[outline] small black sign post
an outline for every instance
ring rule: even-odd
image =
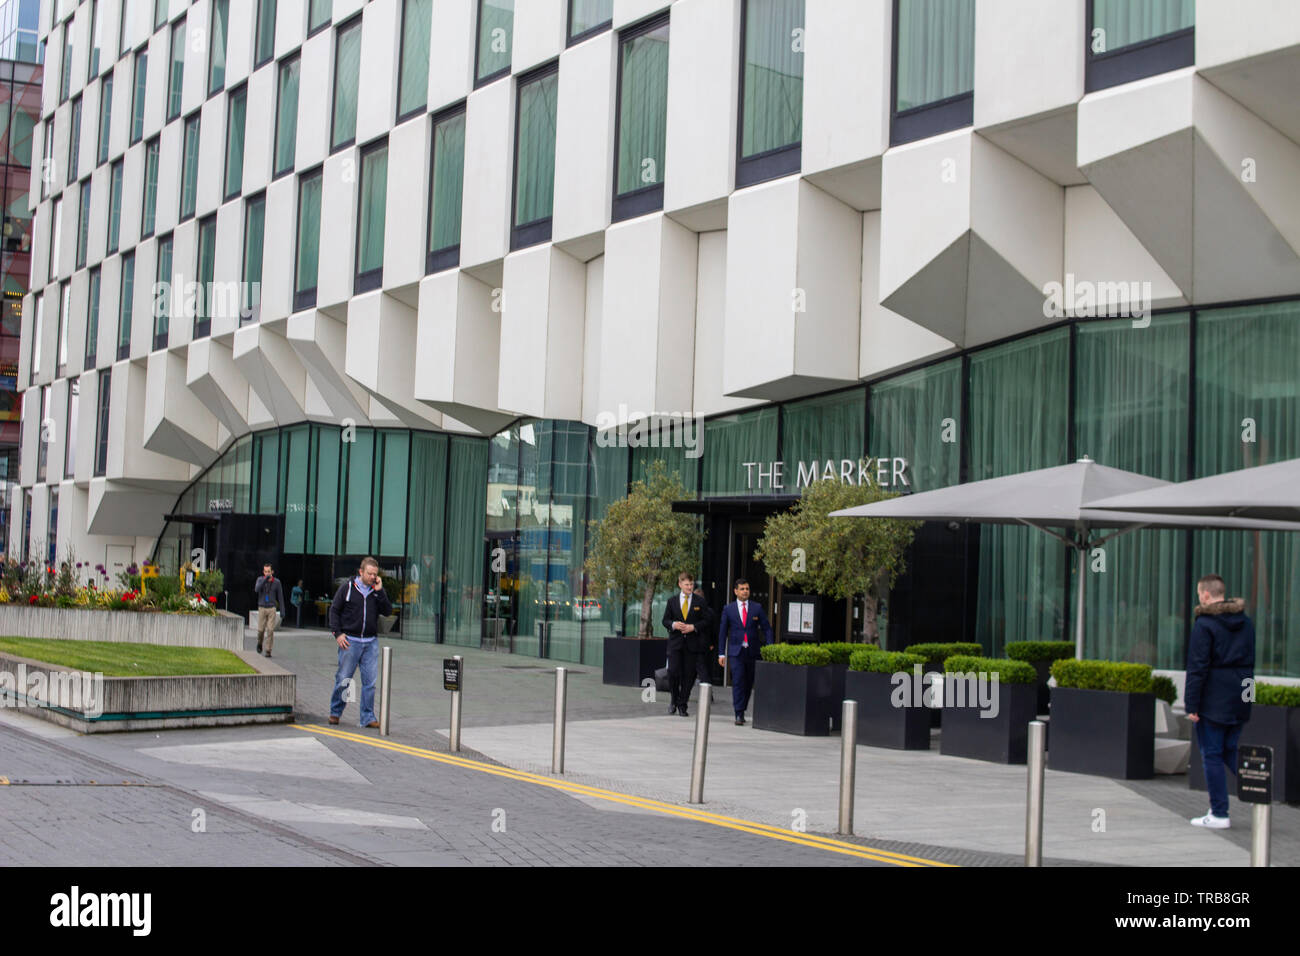
[[[463,685],[463,658],[459,655],[454,655],[452,659],[443,659],[444,689],[451,692],[451,715],[449,737],[449,751],[454,753],[460,751],[461,709],[461,700]]]
[[[444,690],[456,692],[461,691],[461,658],[458,656],[451,659],[443,659]]]
[[[1238,747],[1237,781],[1238,799],[1252,805],[1251,867],[1268,867],[1270,854],[1273,751],[1271,747],[1259,745],[1243,745]]]

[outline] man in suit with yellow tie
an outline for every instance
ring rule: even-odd
[[[662,623],[668,630],[668,666],[671,695],[670,713],[689,717],[687,705],[692,684],[698,668],[698,661],[705,660],[710,648],[712,616],[701,595],[694,593],[694,578],[689,572],[681,572],[678,577],[679,594],[668,601]]]
[[[718,661],[723,667],[729,663],[732,672],[733,700],[737,725],[745,725],[744,713],[747,709],[754,681],[755,663],[760,658],[760,650],[763,645],[774,641],[772,628],[761,606],[755,601],[749,599],[750,586],[746,579],[738,578],[734,585],[735,602],[726,604],[722,610],[717,636]]]

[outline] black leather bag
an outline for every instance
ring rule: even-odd
[[[654,673],[655,687],[657,691],[667,692],[671,690],[668,667],[664,667],[657,669]]]

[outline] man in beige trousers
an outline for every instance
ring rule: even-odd
[[[274,575],[272,567],[269,563],[264,565],[263,575],[258,578],[255,587],[258,610],[258,637],[257,652],[265,654],[269,659],[272,655],[272,649],[278,612],[283,616],[285,601],[281,583]]]

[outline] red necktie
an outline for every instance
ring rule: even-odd
[[[741,603],[740,613],[742,624],[742,647],[748,648],[747,635],[743,633],[743,629],[746,627],[747,615],[746,611],[747,603]]]
[[[746,611],[747,605],[743,602],[741,605],[741,613],[742,627],[746,626],[747,619],[747,615]]]

